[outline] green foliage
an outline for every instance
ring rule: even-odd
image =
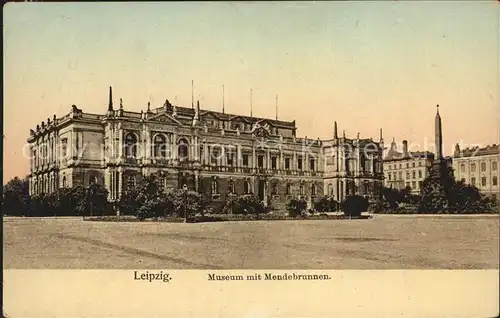
[[[330,212],[338,210],[339,206],[339,204],[333,197],[329,196],[324,196],[315,200],[314,205],[314,210],[318,211],[319,212]]]
[[[179,189],[180,190],[175,190],[167,194],[166,199],[166,207],[175,215],[179,217],[185,217],[189,218],[193,217],[197,213],[204,213],[207,208],[209,202],[200,194],[196,192]]]
[[[227,201],[222,210],[222,213],[227,214],[240,214],[244,215],[249,214],[256,214],[258,215],[267,212],[266,208],[262,202],[257,196],[253,195],[241,195],[243,196],[233,197]]]
[[[287,202],[286,209],[291,217],[295,217],[304,215],[305,212],[307,207],[307,203],[305,200],[292,198],[288,203]]]
[[[29,208],[30,208],[29,184],[26,180],[22,180],[17,177],[4,184],[2,200],[3,208],[3,213],[7,215],[20,216],[25,216],[30,214]]]
[[[108,192],[106,188],[100,184],[94,183],[89,186],[88,188],[84,188],[80,186],[73,189],[73,193],[75,196],[81,196],[83,192],[83,197],[79,201],[75,209],[77,215],[85,216],[90,215],[103,215],[106,213],[107,201]]]
[[[354,217],[360,217],[362,212],[368,211],[369,203],[368,199],[362,196],[357,195],[353,195],[351,196],[347,196],[345,200],[341,203],[341,208],[343,211],[345,216]]]
[[[447,167],[442,169],[442,177],[439,183],[435,180],[429,177],[424,180],[422,188],[422,197],[418,209],[420,213],[492,213],[496,212],[496,205],[482,194],[479,191],[476,187],[454,179],[452,167]]]

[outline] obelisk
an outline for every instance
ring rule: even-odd
[[[429,178],[425,180],[421,189],[422,199],[418,210],[422,213],[441,213],[447,210],[448,206],[447,191],[449,187],[448,182],[449,177],[447,174],[447,169],[445,161],[443,160],[442,145],[442,124],[439,112],[439,105],[437,105],[437,111],[435,119],[435,156],[431,167],[430,168],[430,173]]]

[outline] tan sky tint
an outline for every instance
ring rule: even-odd
[[[54,114],[61,116],[68,112],[72,103],[90,113],[104,113],[107,105],[108,87],[113,86],[116,105],[122,97],[125,109],[138,111],[146,108],[147,102],[159,107],[167,97],[174,104],[191,106],[191,79],[195,84],[195,99],[199,99],[202,108],[221,110],[224,83],[226,112],[249,114],[250,89],[253,88],[253,115],[275,118],[275,95],[279,93],[279,118],[287,120],[297,120],[299,136],[330,138],[335,119],[348,136],[378,137],[379,128],[383,128],[386,141],[407,139],[411,142],[432,147],[435,105],[439,104],[443,120],[444,152],[448,156],[457,141],[466,145],[498,143],[500,134],[499,33],[500,7],[497,2],[387,2],[307,2],[245,3],[241,2],[167,3],[10,3],[4,7],[4,181],[16,176],[24,176],[28,171],[28,159],[23,157],[22,150],[31,129]]]

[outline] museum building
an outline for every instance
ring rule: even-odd
[[[117,110],[113,105],[112,90],[110,86],[108,108],[105,114],[89,114],[73,105],[70,112],[61,118],[54,116],[31,130],[29,139],[30,159],[29,187],[31,196],[53,192],[62,187],[87,186],[93,183],[103,184],[108,190],[110,202],[118,200],[121,194],[139,184],[144,176],[155,175],[163,192],[182,187],[207,195],[214,201],[225,201],[230,195],[255,194],[267,205],[280,210],[292,198],[301,198],[312,202],[317,196],[330,195],[340,201],[348,195],[357,194],[373,199],[379,193],[384,180],[382,156],[384,147],[381,129],[379,140],[375,141],[371,138],[346,138],[345,133],[339,138],[335,121],[332,138],[325,140],[296,137],[296,122],[229,114],[200,108],[199,102],[188,107],[173,106],[167,99],[161,107],[152,109],[149,102],[146,110],[138,112],[124,110],[122,100]]]

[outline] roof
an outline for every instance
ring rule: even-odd
[[[422,158],[434,158],[434,153],[433,153],[429,151],[419,151],[409,152],[405,155],[402,153],[391,149],[388,153],[386,157],[385,156],[384,161],[391,161],[404,160]]]
[[[480,156],[489,155],[500,154],[500,145],[494,144],[492,145],[486,145],[488,146],[482,148],[478,147],[467,148],[460,150],[461,149],[456,149],[453,157],[465,157]]]

